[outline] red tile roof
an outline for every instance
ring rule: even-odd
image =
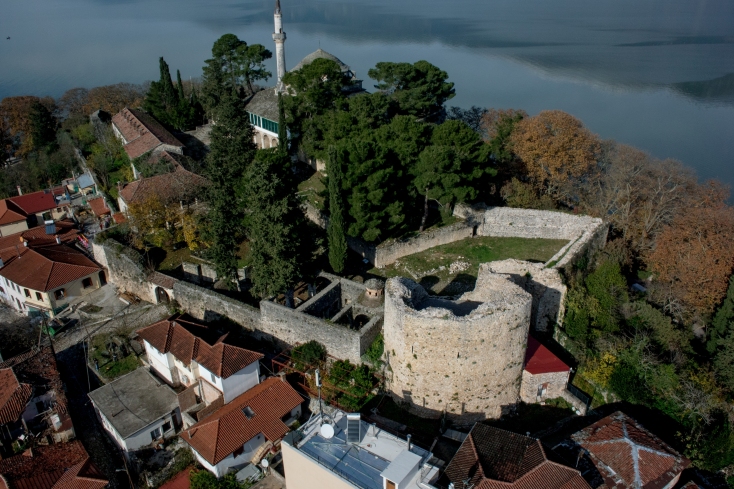
[[[35,348],[23,354],[18,355],[0,363],[0,369],[12,368],[19,382],[33,385],[35,395],[41,395],[53,391],[55,399],[55,409],[62,415],[67,415],[66,397],[53,351],[47,346],[40,349]]]
[[[690,462],[627,415],[619,411],[572,435],[572,439],[586,450],[610,489],[636,488],[645,489],[660,489],[666,486],[688,466]]]
[[[159,197],[163,203],[183,201],[189,202],[197,198],[203,198],[204,188],[208,186],[209,182],[206,178],[188,171],[181,167],[176,167],[175,171],[147,178],[143,178],[127,184],[118,192],[126,203],[143,202],[152,197]]]
[[[125,108],[112,118],[112,122],[122,135],[127,143],[124,148],[130,159],[137,158],[163,144],[179,147],[183,147],[183,144],[179,141],[155,119],[141,110]]]
[[[528,336],[528,344],[525,357],[525,370],[534,375],[545,373],[560,372],[566,372],[570,371],[570,367],[561,360],[548,349],[532,336]]]
[[[193,360],[205,367],[209,371],[222,378],[227,378],[251,364],[260,360],[264,355],[242,348],[226,344],[222,342],[226,335],[211,343],[206,340],[213,338],[215,333],[209,326],[199,323],[180,315],[174,315],[165,320],[160,321],[138,331],[138,336],[149,343],[157,350],[162,353],[170,352],[178,359],[188,365]]]
[[[23,241],[27,241],[30,247],[53,245],[57,236],[61,239],[62,243],[71,243],[75,241],[79,233],[75,223],[69,220],[63,220],[55,222],[54,226],[55,234],[47,235],[45,226],[40,226],[4,237],[0,237],[0,257],[6,258],[1,254],[6,250],[10,250],[11,254],[16,254],[15,249],[16,245],[23,246]]]
[[[163,274],[159,272],[154,272],[147,278],[151,283],[155,284],[167,289],[172,289],[176,280],[176,279],[167,275]]]
[[[29,248],[21,245],[16,252],[15,247],[9,251],[0,252],[0,256],[4,261],[4,265],[0,270],[0,275],[21,286],[38,291],[47,292],[97,272],[102,269],[81,252],[69,246],[62,244],[54,245]]]
[[[0,461],[0,472],[7,483],[8,489],[102,489],[109,483],[91,462],[87,453],[80,441],[74,441],[69,443],[65,443],[36,447],[21,454]]]
[[[126,221],[127,219],[125,215],[119,212],[118,212],[114,214],[113,213],[112,217],[115,223],[120,224]]]
[[[18,206],[8,199],[2,199],[0,202],[0,225],[6,225],[27,220],[27,215]]]
[[[8,200],[10,200],[27,215],[36,214],[57,208],[57,203],[52,192],[43,190],[18,196],[9,197]]]
[[[476,423],[447,467],[442,477],[445,483],[453,482],[456,487],[463,487],[465,480],[478,489],[533,489],[537,488],[554,489],[590,489],[588,483],[584,480],[579,471],[549,460],[542,445],[539,440],[481,424]]]
[[[302,403],[303,399],[286,381],[274,377],[268,379],[252,388],[206,418],[182,432],[181,438],[185,441],[210,463],[215,465],[224,459],[260,433],[269,441],[274,442],[281,439],[289,430],[281,419]],[[255,415],[249,418],[242,410],[249,406]]]
[[[102,216],[107,214],[111,214],[111,210],[107,206],[104,198],[102,197],[92,199],[88,200],[88,204],[95,216]]]
[[[159,489],[190,489],[190,473],[193,467],[188,467],[180,472],[171,479],[159,487]]]
[[[11,368],[0,369],[0,425],[3,424],[17,421],[25,409],[32,394],[32,386],[24,383],[19,383],[12,369]]]

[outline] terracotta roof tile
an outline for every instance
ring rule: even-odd
[[[8,199],[2,199],[0,202],[0,225],[4,225],[24,221],[27,219],[27,214],[22,211],[18,206]]]
[[[19,383],[15,374],[10,368],[0,369],[0,424],[10,423],[18,420],[25,408],[32,395],[32,386],[24,383]]]
[[[170,352],[178,359],[186,364],[194,360],[219,377],[227,378],[251,364],[261,359],[265,355],[238,347],[222,343],[225,337],[218,337],[217,333],[208,326],[197,322],[185,316],[175,315],[165,320],[160,321],[138,331],[139,338],[147,341],[158,351],[164,353]]]
[[[637,487],[645,489],[662,489],[688,466],[690,462],[627,415],[619,411],[572,435],[572,439],[587,451],[609,488],[619,489]]]
[[[54,223],[54,234],[46,234],[46,226],[38,226],[24,231],[0,238],[0,252],[10,248],[14,249],[16,245],[22,245],[23,241],[27,241],[30,247],[51,245],[55,243],[56,235],[60,238],[63,243],[70,243],[76,240],[79,233],[75,223],[70,220],[61,220]]]
[[[154,284],[168,289],[172,289],[176,280],[175,278],[169,276],[159,272],[153,272],[148,278],[149,281]]]
[[[475,424],[471,431],[447,467],[443,476],[446,483],[451,482],[459,488],[466,480],[479,489],[490,489],[511,488],[528,489],[541,487],[551,489],[586,489],[590,487],[578,471],[548,460],[544,449],[539,440],[481,424]]]
[[[25,353],[11,358],[0,364],[0,369],[12,368],[19,382],[33,385],[35,395],[40,395],[53,390],[55,396],[56,410],[62,414],[67,414],[66,397],[53,352],[48,346],[40,349],[34,348]]]
[[[111,211],[106,204],[105,199],[102,197],[92,199],[88,200],[88,204],[95,216],[102,216],[107,214],[111,214]]]
[[[7,199],[11,201],[27,215],[48,211],[57,207],[57,203],[52,192],[50,191],[43,190],[18,196],[10,197]]]
[[[116,224],[120,224],[126,221],[127,219],[125,215],[122,213],[118,212],[112,215],[113,220]]]
[[[188,467],[176,475],[172,479],[161,485],[159,489],[190,489],[190,473],[193,467]]]
[[[23,453],[0,461],[0,471],[7,484],[7,489],[101,489],[109,483],[91,462],[88,455],[80,441],[74,441],[69,443],[64,443],[37,447]]]
[[[155,119],[141,110],[125,108],[112,118],[112,122],[120,132],[127,143],[124,148],[129,157],[133,159],[143,155],[148,152],[163,144],[179,147],[183,147],[183,144],[179,141]]]
[[[208,186],[209,182],[206,178],[188,171],[181,167],[176,167],[175,171],[147,178],[142,178],[127,184],[120,190],[119,194],[127,204],[138,202],[143,202],[149,198],[156,196],[160,198],[164,203],[175,202],[182,200],[188,202],[196,198],[204,198],[204,188]]]
[[[525,370],[534,375],[543,373],[560,372],[569,372],[571,368],[567,365],[531,335],[528,338],[528,345],[526,350],[525,363]]]
[[[195,425],[182,432],[181,438],[185,441],[210,463],[215,465],[256,436],[261,433],[270,441],[274,442],[282,438],[289,430],[281,418],[289,413],[303,402],[303,398],[287,383],[279,378],[270,378],[252,388]],[[250,418],[242,411],[246,407],[250,407],[255,414]]]
[[[0,270],[0,275],[23,287],[44,292],[49,291],[97,272],[102,269],[80,251],[63,244],[49,246],[29,247],[23,246],[0,254],[4,261],[4,265]]]

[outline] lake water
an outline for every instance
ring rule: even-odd
[[[727,0],[452,0],[282,0],[288,68],[319,46],[337,56],[362,77],[379,61],[416,61],[423,58],[447,71],[458,92],[448,105],[521,108],[532,114],[545,109],[559,109],[572,113],[603,138],[611,138],[640,147],[661,158],[674,157],[695,168],[702,178],[717,178],[734,185],[734,2]],[[274,51],[271,39],[273,0],[4,0],[0,6],[0,97],[25,94],[60,96],[67,88],[149,80],[158,78],[158,56],[164,56],[173,70],[180,69],[184,78],[200,76],[203,63],[210,55],[211,44],[222,34],[231,32],[250,43],[261,43]]]

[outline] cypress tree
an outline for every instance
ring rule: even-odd
[[[210,151],[208,156],[207,175],[212,183],[210,190],[209,234],[212,242],[211,251],[218,277],[224,280],[230,289],[234,289],[237,279],[237,259],[236,254],[242,235],[242,216],[243,212],[241,195],[237,192],[242,188],[242,179],[256,152],[251,125],[242,100],[235,96],[230,95],[222,99],[218,112],[217,124],[212,127]]]
[[[281,152],[288,153],[288,141],[285,111],[282,95],[280,92],[278,95],[278,109],[279,113],[278,130],[279,148]]]
[[[727,337],[729,332],[734,330],[734,275],[730,279],[726,297],[713,318],[709,334],[709,338],[707,342],[707,350],[712,354],[717,350],[720,341]]]
[[[347,254],[347,245],[344,227],[344,204],[342,196],[342,184],[343,178],[341,160],[335,147],[330,145],[327,163],[327,167],[329,194],[329,208],[330,218],[327,230],[329,254],[329,262],[334,272],[340,273],[344,270]]]
[[[285,292],[288,302],[292,302],[292,293],[296,285],[304,276],[311,260],[312,250],[307,244],[314,242],[309,236],[304,214],[300,209],[290,159],[284,152],[274,149],[258,151],[255,160],[248,170],[245,179],[244,199],[248,212],[248,234],[252,259],[252,291],[262,297],[270,297]]]

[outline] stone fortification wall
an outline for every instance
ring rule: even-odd
[[[226,317],[247,329],[255,332],[260,326],[260,313],[259,309],[242,302],[219,293],[214,290],[201,287],[191,283],[180,280],[175,280],[173,288],[173,298],[177,301],[181,308],[196,318],[208,321]]]
[[[110,238],[101,243],[93,242],[92,247],[95,260],[107,269],[108,281],[113,283],[122,291],[133,293],[145,301],[155,303],[157,302],[154,292],[155,287],[148,280],[150,272],[146,270],[143,264],[143,257],[136,251]]]
[[[406,256],[424,251],[434,247],[447,244],[467,238],[472,237],[474,233],[474,228],[466,222],[462,221],[443,227],[430,230],[410,238],[404,239],[392,240],[382,243],[376,247],[374,265],[379,268],[383,268],[393,263],[400,258]]]
[[[521,378],[532,307],[532,296],[503,276],[492,274],[486,264],[480,267],[477,284],[474,290],[463,295],[455,302],[429,296],[421,286],[405,278],[391,278],[386,285],[384,333],[386,351],[392,371],[389,387],[394,397],[409,403],[413,411],[422,416],[437,417],[444,411],[451,417],[463,422],[499,417],[503,411],[517,403],[520,395]]]
[[[561,324],[563,318],[565,299],[567,289],[558,270],[553,268],[546,268],[541,264],[512,259],[488,263],[488,269],[493,273],[505,275],[514,283],[532,295],[533,301],[531,324],[534,331],[547,331],[555,324]]]

